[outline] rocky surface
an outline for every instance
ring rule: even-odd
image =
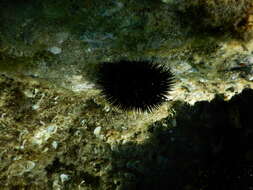
[[[86,1],[80,0],[44,1],[20,0],[1,0],[0,5],[0,162],[0,189],[59,189],[108,190],[163,189],[162,184],[167,188],[191,190],[202,189],[252,189],[252,144],[251,114],[245,110],[251,106],[253,72],[252,68],[253,60],[253,5],[251,0],[205,0],[201,1],[177,0],[134,0]],[[168,97],[168,101],[152,113],[124,112],[113,107],[104,100],[96,86],[97,65],[105,61],[116,61],[121,59],[134,60],[152,60],[168,68],[175,74],[175,85]],[[249,88],[239,95],[244,88]]]

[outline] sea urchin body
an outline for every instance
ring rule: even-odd
[[[114,63],[106,62],[101,64],[99,68],[98,80],[98,84],[103,94],[109,103],[121,109],[126,110],[148,111],[152,111],[153,109],[158,107],[166,100],[166,96],[171,89],[173,82],[173,74],[169,70],[164,67],[149,61],[119,61]]]

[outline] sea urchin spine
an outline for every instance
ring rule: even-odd
[[[112,63],[110,62],[101,63],[99,67],[98,74],[98,80],[97,82],[103,94],[109,103],[121,109],[126,110],[149,111],[149,112],[158,107],[166,100],[166,96],[171,89],[173,82],[174,77],[170,70],[165,68],[165,67],[154,63],[150,61],[126,61],[122,60],[120,61]]]

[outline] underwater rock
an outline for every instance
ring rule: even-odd
[[[1,0],[0,5],[0,173],[0,187],[5,190],[18,189],[81,189],[86,190],[143,189],[162,189],[167,186],[173,189],[223,189],[252,189],[252,163],[252,144],[251,113],[247,111],[251,104],[253,71],[252,0],[204,0],[200,1],[178,0],[116,0],[102,1],[64,0],[60,2],[48,0],[39,1]],[[148,113],[139,113],[117,109],[106,101],[100,92],[97,84],[99,67],[106,62],[115,62],[119,60],[126,60],[130,62],[155,62],[161,67],[170,69],[175,76],[175,83],[158,109]]]

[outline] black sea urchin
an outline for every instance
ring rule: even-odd
[[[159,107],[166,99],[166,96],[171,89],[173,82],[173,74],[169,70],[164,67],[154,63],[150,61],[119,61],[114,63],[106,62],[101,64],[99,68],[98,81],[98,85],[100,86],[102,93],[108,101],[108,102],[117,107],[124,110],[151,111],[155,108]]]

